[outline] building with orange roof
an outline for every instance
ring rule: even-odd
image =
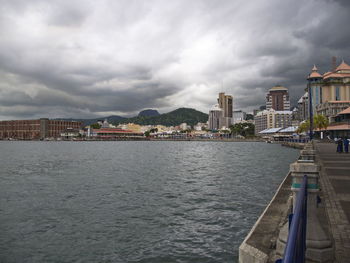
[[[333,138],[340,138],[338,137],[347,138],[345,137],[350,138],[350,107],[347,107],[347,108],[341,111],[335,116],[334,121],[334,122],[329,125],[326,129],[317,129],[314,131],[319,132],[325,132]],[[337,104],[341,104],[344,102],[340,102]]]
[[[338,67],[331,71],[327,72],[322,75],[319,73],[317,68],[315,64],[307,78],[312,100],[312,106],[314,114],[319,114],[324,115],[328,117],[330,122],[334,122],[335,118],[339,112],[345,109],[350,106],[350,66],[343,60]]]
[[[330,123],[335,122],[335,118],[336,118],[338,114],[349,107],[350,107],[350,101],[326,101],[326,102],[319,104],[316,108],[316,112],[318,115],[322,115],[327,117]]]
[[[312,86],[321,86],[323,91],[319,93],[319,100],[315,99],[315,103],[318,104],[318,101],[323,102],[333,100],[350,100],[350,66],[343,60],[341,64],[334,70],[330,72],[327,72],[322,75],[319,73],[317,67],[314,65],[311,72],[307,78]],[[313,93],[313,94],[316,99],[317,92]],[[317,83],[319,85],[314,85]]]

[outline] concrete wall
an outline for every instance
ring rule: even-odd
[[[289,207],[291,193],[290,188],[292,179],[289,173],[282,182],[268,206],[259,218],[248,235],[242,243],[239,249],[239,263],[268,263],[273,262],[277,239],[281,228],[286,221],[290,206]]]

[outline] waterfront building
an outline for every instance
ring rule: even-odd
[[[218,97],[217,102],[218,100],[218,104],[214,105],[210,111],[209,112],[208,128],[211,130],[218,130],[229,127],[233,122],[232,97],[231,95],[225,95],[225,93],[221,92]]]
[[[141,132],[135,132],[130,130],[115,128],[102,128],[98,129],[92,129],[91,136],[96,138],[103,139],[114,139],[120,137],[126,137],[130,138],[137,137],[143,137],[143,133]]]
[[[323,103],[316,106],[316,113],[319,115],[323,115],[327,117],[329,121],[329,123],[331,123],[335,122],[335,117],[336,119],[337,114],[350,107],[350,101],[327,101]]]
[[[100,120],[97,122],[101,127],[102,128],[116,128],[115,126],[109,123],[107,119],[103,120],[105,121]]]
[[[60,133],[60,136],[65,139],[71,139],[75,138],[82,137],[84,133],[84,131],[82,130],[72,128],[68,128],[66,129]]]
[[[316,106],[322,103],[323,99],[322,100],[323,88],[323,80],[322,76],[318,71],[316,65],[314,65],[307,79],[310,90],[308,88],[307,91],[311,91],[313,112],[315,113],[316,111]],[[309,109],[307,109],[307,120],[309,117]],[[309,103],[310,102],[306,103],[309,104]]]
[[[345,122],[349,124],[350,124],[350,105],[349,107],[337,114],[336,121],[339,122]]]
[[[47,118],[42,118],[37,120],[18,120],[0,121],[0,139],[18,139],[29,140],[49,138],[59,138],[62,132],[68,129],[80,129],[82,124],[83,123],[75,121],[55,120],[50,120]]]
[[[127,124],[123,123],[125,124],[121,124],[117,125],[117,127],[116,128],[125,130],[129,129],[127,128]]]
[[[298,126],[289,126],[291,127],[283,128],[270,128],[259,132],[259,135],[262,136],[267,139],[277,141],[282,141],[286,138],[294,138],[292,137],[296,135],[296,132],[298,128]]]
[[[308,87],[310,87],[312,99],[312,104],[313,112],[317,114],[321,114],[327,116],[330,122],[334,121],[335,116],[341,111],[345,109],[350,101],[350,66],[343,60],[341,64],[330,72],[326,72],[322,76],[315,65],[312,70],[307,79],[308,81]]]
[[[107,120],[106,118],[101,124],[101,128],[109,128],[110,126],[110,125]]]
[[[182,123],[179,125],[179,129],[182,131],[183,131],[191,129],[191,126],[186,123]]]
[[[126,130],[130,130],[137,133],[141,133],[142,132],[141,127],[141,125],[132,123],[127,123],[129,124],[126,124],[125,128]]]
[[[303,121],[309,119],[309,109],[308,92],[305,92],[303,96],[298,100],[298,117],[300,121]]]
[[[350,106],[340,112],[334,117],[332,115],[333,122],[325,129],[315,129],[316,131],[321,132],[325,132],[332,138],[340,138],[338,137],[346,138],[344,137],[350,138]]]
[[[219,130],[223,125],[223,110],[219,107],[218,103],[217,105],[214,105],[212,109],[209,112],[209,130]]]
[[[293,112],[291,111],[277,111],[271,108],[272,109],[262,111],[258,113],[257,114],[254,118],[255,126],[255,134],[259,136],[259,131],[260,132],[267,129],[278,128],[285,128],[291,126],[292,126]]]
[[[202,123],[198,122],[195,126],[194,124],[194,130],[197,131],[202,131],[202,129],[207,128],[207,123]]]
[[[145,132],[150,130],[152,127],[151,125],[142,125],[141,128],[141,132],[145,133]]]
[[[163,125],[157,125],[153,127],[155,128],[159,131],[157,132],[167,132],[168,131],[168,127],[167,127]],[[186,124],[186,128],[184,129],[190,129],[190,127],[187,127],[189,126],[185,123]]]
[[[266,110],[273,109],[277,111],[289,111],[290,109],[290,103],[288,89],[282,86],[278,85],[275,86],[269,90],[266,96]]]
[[[218,105],[222,110],[222,125],[220,128],[222,128],[222,126],[229,127],[232,123],[233,111],[233,99],[231,95],[224,95],[226,94],[222,92],[220,93],[219,94],[218,100]]]
[[[246,112],[244,112],[241,110],[236,110],[238,111],[233,111],[233,124],[244,122],[246,119]]]

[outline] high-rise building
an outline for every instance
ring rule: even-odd
[[[241,110],[236,110],[238,111],[233,111],[233,124],[244,122],[246,119],[246,112],[244,112]]]
[[[220,105],[215,105],[209,112],[209,125],[208,125],[209,130],[218,130],[222,128],[223,124],[223,110],[218,106]]]
[[[299,99],[298,104],[298,119],[301,121],[309,119],[309,109],[308,92],[304,92],[306,93]]]
[[[266,110],[273,109],[277,111],[289,111],[290,109],[290,103],[288,89],[282,86],[276,85],[276,86],[270,89],[269,90],[266,96]]]
[[[219,108],[223,109],[222,110],[223,118],[223,126],[228,127],[232,124],[233,110],[233,99],[231,95],[225,95],[225,93],[221,92],[220,94],[219,92],[218,102]]]
[[[225,95],[225,93],[221,92],[217,100],[218,102],[209,112],[209,123],[208,128],[211,130],[218,130],[224,128],[228,128],[233,122],[232,98],[232,96],[230,95]]]

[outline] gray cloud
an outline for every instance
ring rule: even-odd
[[[301,96],[306,85],[306,77],[315,62],[322,73],[331,69],[331,56],[350,61],[350,52],[348,45],[350,38],[349,1],[316,0],[312,1],[224,1],[218,2],[206,0],[187,1],[183,0],[168,2],[159,0],[147,1],[86,1],[0,0],[0,119],[17,118],[58,117],[94,117],[112,114],[132,115],[145,108],[157,108],[162,112],[181,107],[192,107],[207,112],[216,101],[217,93],[221,91],[234,95],[234,108],[250,110],[264,104],[265,92],[275,84],[281,84],[289,88],[293,103]]]

